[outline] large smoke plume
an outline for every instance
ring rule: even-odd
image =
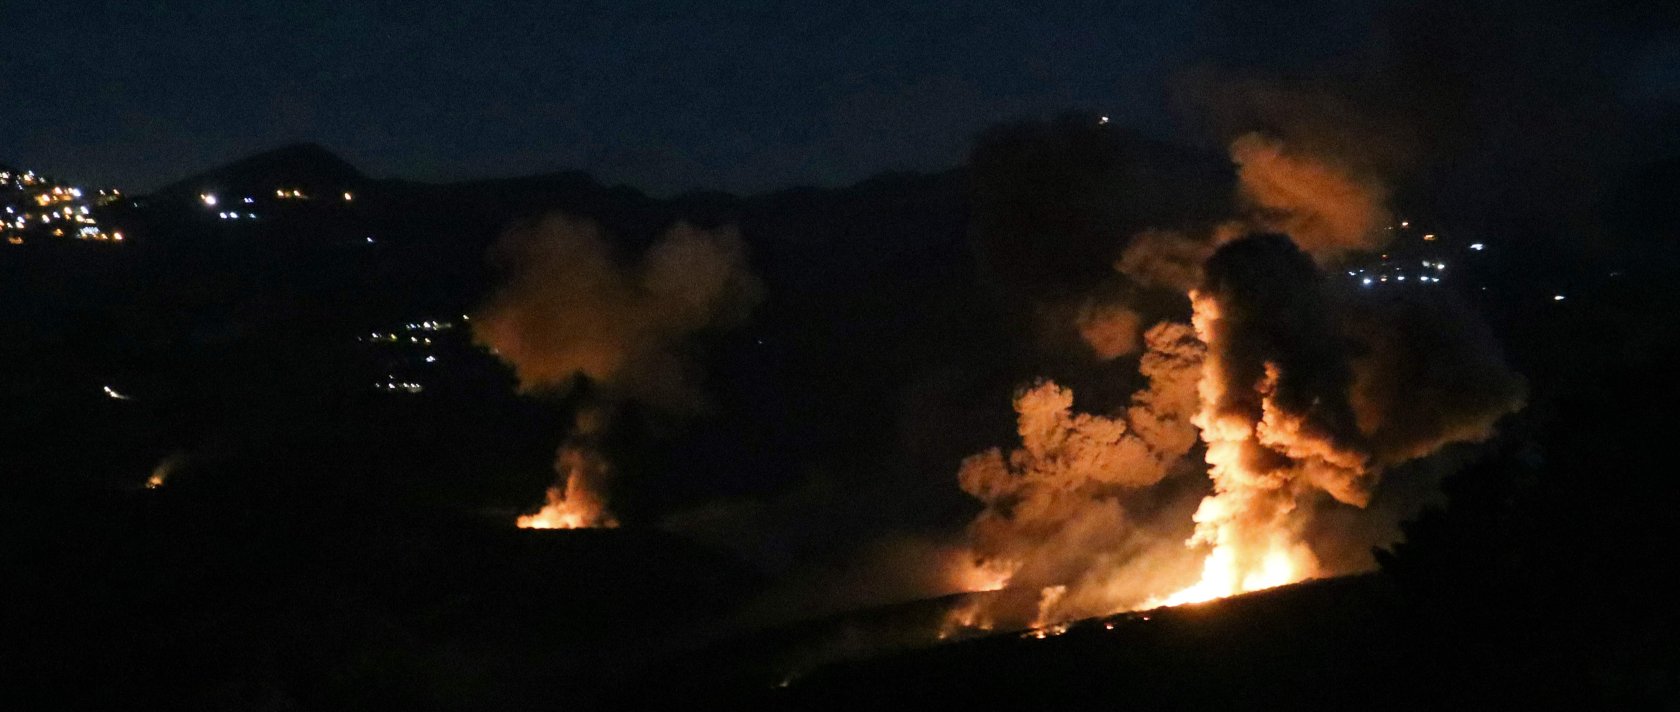
[[[565,393],[586,379],[593,401],[584,405],[556,458],[557,481],[540,513],[521,520],[521,526],[557,527],[610,526],[617,522],[605,505],[613,468],[599,444],[620,404],[634,402],[674,416],[692,416],[704,407],[702,376],[694,358],[696,336],[743,322],[760,297],[761,287],[747,264],[744,243],[732,228],[705,230],[681,223],[669,229],[637,260],[620,256],[598,223],[556,215],[508,232],[491,250],[491,262],[504,274],[504,282],[472,320],[475,339],[513,367],[521,393]]]
[[[1149,343],[1138,369],[1149,385],[1123,406],[1101,398],[1076,413],[1073,391],[1044,382],[1016,398],[1022,446],[1008,456],[993,450],[962,463],[960,485],[986,507],[969,529],[975,555],[983,565],[1014,573],[1004,594],[989,597],[981,619],[1042,623],[1154,603],[1176,603],[1236,593],[1359,566],[1340,553],[1328,565],[1316,554],[1312,537],[1349,533],[1347,525],[1316,526],[1315,512],[1369,505],[1385,471],[1453,443],[1483,441],[1497,419],[1521,406],[1523,389],[1478,321],[1441,292],[1383,296],[1356,293],[1324,278],[1321,269],[1354,255],[1380,250],[1390,237],[1392,190],[1382,176],[1398,162],[1346,138],[1378,123],[1351,121],[1332,135],[1304,134],[1301,125],[1237,133],[1228,146],[1230,181],[1192,188],[1225,199],[1225,207],[1195,220],[1182,213],[1161,225],[1138,225],[1125,206],[1149,199],[1150,187],[1121,180],[1095,183],[1113,191],[1119,212],[1054,213],[1083,229],[1062,231],[1085,245],[1062,256],[1103,261],[1112,270],[1106,278],[1044,278],[1019,294],[1029,301],[1077,304],[1077,309],[1035,309],[1034,314],[1062,315],[1096,361],[1114,361]],[[1183,487],[1162,481],[1172,473],[1200,470],[1187,460],[1199,429],[1212,490],[1195,510],[1189,550],[1183,547],[1185,530],[1168,515],[1185,514]],[[980,224],[981,238],[1031,253],[1039,237],[997,218]],[[1124,161],[1149,159],[1149,151],[1119,151],[1112,175],[1128,176]],[[1112,369],[1086,372],[1087,382],[1118,379]],[[1185,589],[1200,560],[1201,581]],[[1036,271],[1033,259],[1010,263]],[[1194,330],[1180,322],[1193,311]],[[1195,359],[1165,357],[1195,352]],[[1028,336],[1043,340],[1042,326]]]
[[[1379,4],[1368,41],[1352,43],[1331,61],[1221,69],[1218,56],[1183,73],[1176,97],[1185,118],[1224,149],[1225,162],[1189,150],[1169,157],[1156,144],[1086,117],[1010,127],[983,137],[971,163],[977,187],[976,243],[1006,302],[1033,318],[1015,333],[1041,356],[1022,365],[1021,382],[1052,374],[1061,386],[1038,385],[1018,397],[1021,449],[978,455],[962,465],[960,484],[985,507],[969,531],[981,560],[1016,572],[1009,586],[1041,600],[1039,621],[1148,603],[1188,601],[1370,565],[1365,554],[1454,459],[1447,446],[1486,440],[1501,417],[1521,407],[1525,391],[1483,324],[1447,289],[1361,290],[1325,271],[1387,248],[1398,205],[1443,230],[1545,246],[1547,238],[1582,249],[1610,169],[1627,158],[1625,97],[1603,80],[1636,54],[1628,49],[1655,31],[1651,6],[1542,8],[1497,0]],[[1117,395],[1113,384],[1137,385],[1128,368],[1152,324],[1189,321],[1202,348],[1195,411],[1205,469],[1187,456],[1166,467],[1137,455],[1144,408]],[[1158,547],[1187,492],[1176,472],[1206,472],[1188,551]],[[1232,28],[1263,28],[1252,43],[1267,43],[1292,10],[1230,6]],[[1199,583],[1188,573],[1179,564],[1186,558],[1203,566]],[[1147,596],[1163,576],[1183,578]],[[1256,11],[1284,17],[1256,23]]]
[[[1021,446],[1006,457],[997,449],[969,458],[958,475],[963,489],[986,506],[969,531],[981,562],[1011,571],[1010,593],[988,598],[991,618],[1039,624],[1151,604],[1196,601],[1340,571],[1322,565],[1311,542],[1313,515],[1325,497],[1345,507],[1365,507],[1388,468],[1437,452],[1447,444],[1488,438],[1497,419],[1521,406],[1523,389],[1486,333],[1468,314],[1430,292],[1375,296],[1326,280],[1313,259],[1286,235],[1259,234],[1228,241],[1209,256],[1191,298],[1194,328],[1168,321],[1151,328],[1140,370],[1150,383],[1124,411],[1110,415],[1076,413],[1072,391],[1043,382],[1016,398]],[[1199,430],[1213,490],[1196,510],[1191,549],[1172,549],[1172,524],[1159,516],[1178,501],[1149,491],[1185,462]],[[1185,563],[1202,554],[1202,580],[1184,589]],[[1029,620],[1023,597],[1037,601]]]

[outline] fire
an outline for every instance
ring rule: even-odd
[[[970,562],[956,574],[958,590],[970,593],[999,591],[1006,587],[1020,564],[996,560],[980,560]]]
[[[1185,589],[1145,603],[1144,608],[1193,604],[1296,582],[1317,575],[1317,561],[1305,544],[1297,540],[1289,526],[1295,505],[1292,473],[1263,471],[1252,463],[1261,459],[1245,456],[1261,447],[1285,450],[1294,457],[1309,454],[1333,461],[1336,454],[1312,449],[1310,439],[1299,437],[1299,425],[1283,415],[1274,400],[1279,373],[1275,364],[1266,363],[1264,379],[1254,386],[1260,395],[1260,419],[1220,410],[1230,388],[1242,385],[1226,383],[1220,349],[1209,349],[1198,389],[1202,408],[1194,419],[1207,446],[1205,459],[1216,491],[1202,501],[1195,514],[1196,530],[1188,544],[1213,546],[1203,562],[1201,580]],[[1193,326],[1203,343],[1213,344],[1217,333],[1215,324],[1221,317],[1219,304],[1212,296],[1192,290]]]
[[[617,527],[617,522],[608,515],[602,520],[602,513],[568,499],[559,488],[550,488],[547,493],[547,501],[542,509],[532,514],[519,516],[516,521],[518,528],[541,529],[569,529],[611,527]]]
[[[611,528],[618,526],[618,521],[607,509],[603,495],[597,491],[595,484],[605,477],[608,469],[605,463],[585,442],[575,439],[561,447],[557,461],[557,469],[565,474],[564,489],[558,483],[547,490],[545,504],[537,513],[519,516],[516,523],[519,528],[544,529]],[[594,430],[592,417],[580,421],[586,432]]]
[[[162,488],[169,478],[184,461],[185,456],[179,452],[167,456],[156,465],[149,475],[144,485],[145,489],[154,490]]]
[[[547,489],[545,505],[538,512],[518,517],[516,523],[519,528],[546,529],[614,528],[618,526],[618,522],[597,499],[573,484],[579,481],[575,478],[568,478],[566,490],[557,486]]]
[[[937,634],[938,640],[946,640],[958,635],[971,634],[975,632],[988,632],[994,629],[996,622],[991,616],[989,608],[981,598],[971,597],[965,599],[947,613]]]
[[[1146,602],[1140,609],[1177,606],[1205,602],[1243,593],[1267,589],[1303,580],[1310,577],[1310,554],[1305,555],[1306,560],[1298,553],[1280,549],[1269,550],[1264,553],[1257,569],[1245,571],[1239,563],[1235,547],[1215,547],[1203,562],[1202,578],[1195,584],[1167,596]]]

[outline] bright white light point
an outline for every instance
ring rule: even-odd
[[[343,199],[348,202],[353,200],[353,194],[349,192],[345,192],[343,195]]]
[[[218,201],[216,196],[211,193],[200,194],[201,201],[207,206],[216,206]]]
[[[1401,221],[1400,223],[1400,227],[1405,228],[1409,227],[1409,222],[1407,221]]]
[[[1108,116],[1101,116],[1098,121],[1099,125],[1105,125],[1109,123],[1110,119]]]
[[[1469,249],[1477,251],[1482,251],[1485,247],[1484,243],[1477,242],[1479,243],[1473,243],[1469,245]]]
[[[431,363],[435,363],[437,360],[435,356],[427,356],[424,362]]]
[[[1565,296],[1560,294],[1554,295],[1553,300],[1556,301],[1561,301],[1565,300]]]
[[[1370,277],[1362,278],[1362,284],[1366,286],[1372,285],[1373,281]]]
[[[1403,281],[1407,278],[1404,274],[1402,274],[1398,276],[1398,280]]]

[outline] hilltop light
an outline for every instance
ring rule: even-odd
[[[200,198],[204,205],[212,207],[216,206],[218,202],[217,196],[212,193],[205,193],[200,195]]]
[[[1482,251],[1485,247],[1484,243],[1477,242],[1469,245],[1469,249],[1477,251]]]
[[[1561,294],[1553,295],[1553,301],[1565,301],[1565,296]]]
[[[354,197],[351,192],[347,191],[343,193],[343,199],[345,202],[349,202],[353,201]]]

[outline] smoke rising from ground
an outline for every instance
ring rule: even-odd
[[[1150,329],[1140,370],[1150,383],[1124,412],[1109,416],[1074,412],[1074,393],[1052,382],[1040,382],[1015,398],[1020,446],[1007,454],[996,448],[965,459],[958,477],[963,490],[987,506],[968,529],[975,557],[994,570],[1009,572],[1012,591],[996,598],[1001,609],[987,616],[1019,624],[1030,620],[1079,614],[1092,615],[1110,603],[1089,601],[1091,589],[1101,589],[1103,598],[1117,594],[1143,597],[1153,576],[1131,581],[1121,573],[1148,548],[1179,543],[1151,533],[1130,514],[1137,491],[1159,483],[1195,444],[1195,430],[1190,421],[1197,405],[1196,386],[1203,350],[1188,326],[1166,322]],[[1041,589],[1069,586],[1072,593],[1042,602],[1035,600]],[[1111,590],[1116,586],[1135,589],[1123,592]]]
[[[493,351],[514,370],[522,393],[564,393],[586,378],[597,401],[579,412],[576,425],[557,455],[556,469],[561,481],[550,491],[543,512],[551,522],[611,522],[605,503],[612,467],[597,443],[609,427],[614,403],[636,402],[675,416],[693,415],[703,408],[702,374],[695,360],[695,337],[742,323],[760,297],[761,287],[747,263],[744,243],[732,228],[707,231],[683,223],[670,228],[637,260],[620,256],[601,227],[593,222],[556,215],[508,232],[491,250],[491,262],[504,274],[504,282],[472,319],[475,341]]]
[[[1197,417],[1214,491],[1197,512],[1195,544],[1208,563],[1199,595],[1222,595],[1265,583],[1348,570],[1349,553],[1381,541],[1324,542],[1324,536],[1380,536],[1418,500],[1411,482],[1384,483],[1393,473],[1432,483],[1447,465],[1432,465],[1447,445],[1485,441],[1501,417],[1522,407],[1525,389],[1478,318],[1445,291],[1366,294],[1323,278],[1319,270],[1385,248],[1396,203],[1448,230],[1559,238],[1586,223],[1608,167],[1624,157],[1615,128],[1624,107],[1601,78],[1633,54],[1605,41],[1618,36],[1631,43],[1651,33],[1636,10],[1544,9],[1497,2],[1392,4],[1374,14],[1373,41],[1317,72],[1262,67],[1236,72],[1205,68],[1186,74],[1184,107],[1227,151],[1228,162],[1179,185],[1161,179],[1149,142],[1121,131],[1099,140],[1104,127],[1065,120],[996,132],[975,151],[980,249],[1007,292],[1023,304],[1072,303],[1078,308],[1032,310],[1064,319],[1083,347],[1070,350],[1043,325],[1021,335],[1039,345],[1114,363],[1116,369],[1085,371],[1074,392],[1117,378],[1141,325],[1191,316],[1206,350]],[[1069,432],[1102,437],[1064,454],[1029,443],[1040,393],[1018,401],[1024,446],[1018,458],[990,452],[963,464],[962,487],[986,506],[970,533],[979,542],[1011,536],[1038,561],[1071,560],[1070,549],[1097,547],[1120,559],[1155,550],[1137,528],[1149,508],[1125,505],[1115,482],[1150,483],[1158,470],[1152,463],[1127,477],[1064,468],[1065,463],[1129,459],[1112,401],[1085,401],[1089,420],[1067,415]],[[1061,602],[1100,588],[1080,577],[1091,570],[1125,568],[1108,562],[1012,581]],[[1592,27],[1590,42],[1536,41],[1536,34]],[[1013,490],[1039,478],[1059,485],[1030,498]],[[976,549],[1001,558],[1008,546],[993,544]],[[1113,270],[1105,277],[1089,271],[1099,259]]]
[[[1074,393],[1046,381],[1016,398],[1021,446],[1006,456],[996,449],[968,458],[958,475],[962,488],[986,507],[969,528],[980,561],[1012,572],[1009,591],[984,599],[984,611],[964,610],[970,618],[1042,624],[1152,603],[1187,602],[1343,571],[1327,567],[1314,551],[1312,536],[1360,530],[1346,521],[1315,528],[1321,496],[1355,509],[1367,506],[1387,469],[1433,454],[1448,444],[1486,440],[1499,418],[1522,407],[1523,389],[1486,332],[1469,313],[1429,291],[1378,297],[1327,281],[1312,258],[1287,236],[1263,234],[1228,241],[1207,259],[1191,297],[1194,329],[1168,321],[1151,329],[1141,370],[1150,382],[1123,414],[1107,416],[1073,412]],[[1192,549],[1177,548],[1159,514],[1182,502],[1141,496],[1187,460],[1199,429],[1213,490],[1196,511]],[[1198,551],[1204,554],[1202,582],[1169,597],[1175,587]],[[1342,543],[1332,566],[1348,566]],[[1027,598],[1037,605],[1033,618],[1025,617]]]

